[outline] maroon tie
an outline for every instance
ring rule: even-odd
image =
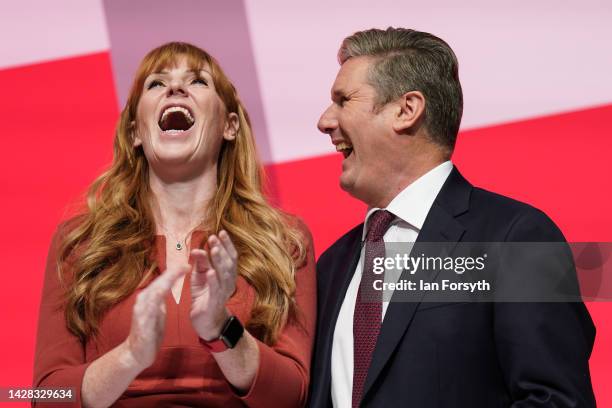
[[[383,236],[396,216],[385,210],[378,210],[371,215],[368,221],[368,231],[366,237],[365,254],[364,258],[363,271],[357,296],[353,319],[354,351],[354,365],[352,399],[352,407],[357,408],[362,398],[363,387],[381,326],[382,316],[382,291],[374,290],[373,283],[375,279],[383,279],[384,275],[375,275],[373,271],[373,259],[379,257],[385,257],[385,247]]]

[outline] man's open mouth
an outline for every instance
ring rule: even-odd
[[[341,142],[336,145],[336,151],[340,152],[343,154],[344,158],[346,158],[352,154],[353,150],[353,146],[350,144],[346,142]]]
[[[181,106],[170,106],[163,111],[158,123],[161,130],[165,132],[172,132],[174,133],[186,131],[192,127],[195,121],[192,114],[189,109]]]

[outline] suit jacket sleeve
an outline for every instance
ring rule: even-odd
[[[595,328],[584,304],[580,302],[549,302],[547,303],[495,303],[494,308],[494,334],[500,361],[508,389],[514,402],[512,407],[595,407],[595,401],[591,385],[588,362],[593,345],[595,334]],[[519,215],[507,233],[507,242],[565,242],[563,235],[550,219],[544,213],[533,209]],[[574,278],[575,270],[571,269]]]

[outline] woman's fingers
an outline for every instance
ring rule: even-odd
[[[219,280],[217,271],[214,269],[210,269],[206,274],[206,278],[210,288],[211,293],[216,294],[218,294],[220,290],[220,282]]]
[[[215,268],[220,274],[220,278],[224,281],[232,282],[235,280],[236,268],[236,257],[229,252],[235,252],[233,245],[224,231],[222,231],[221,236],[225,235],[228,242],[229,240],[229,245],[226,245],[222,242],[220,237],[213,236],[209,239],[210,251],[212,262]]]
[[[211,268],[210,259],[209,261],[208,255],[206,251],[201,249],[195,249],[191,251],[191,256],[193,261],[194,269],[197,273],[202,273],[206,271]]]
[[[165,316],[166,309],[165,306],[165,298],[175,282],[189,271],[189,267],[182,266],[174,269],[168,270],[155,279],[152,283],[138,294],[136,302],[134,306],[134,315],[138,318],[140,327],[150,327],[151,321],[154,321],[161,317]]]
[[[220,245],[216,245],[210,249],[210,253],[214,267],[223,272],[225,272],[232,267],[232,262],[224,248]]]
[[[223,244],[225,248],[231,259],[235,262],[237,261],[237,252],[233,244],[229,235],[225,230],[221,230],[218,236],[219,236],[220,240]]]
[[[154,280],[144,291],[150,293],[156,301],[160,297],[164,297],[170,290],[174,284],[177,280],[185,275],[191,268],[187,265],[181,265],[179,267],[167,270]]]
[[[192,307],[191,314],[192,324],[199,336],[203,338],[211,338],[218,335],[221,328],[218,326],[227,320],[226,302],[236,289],[237,252],[227,232],[221,231],[218,236],[212,235],[208,238],[208,251],[202,250],[193,250],[191,253],[195,271],[192,275]]]
[[[191,282],[192,296],[196,296],[204,295],[208,289],[206,275],[207,271],[211,270],[211,266],[206,251],[199,249],[192,250],[191,255],[193,263],[193,272],[191,275]]]
[[[166,309],[165,298],[175,282],[189,271],[189,266],[182,266],[177,268],[169,269],[163,273],[137,295],[136,301],[133,309],[132,326],[127,341],[128,346],[131,353],[135,360],[144,367],[150,366],[156,357],[157,351],[162,341],[166,317]]]

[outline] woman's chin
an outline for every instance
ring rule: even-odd
[[[150,159],[155,158],[155,161],[164,162],[184,162],[193,156],[199,144],[191,134],[193,132],[190,130],[178,133],[166,132],[159,132],[152,141],[152,155],[147,155]]]
[[[194,158],[195,152],[195,146],[169,146],[161,144],[154,150],[154,154],[147,158],[148,162],[156,167],[164,166],[167,167],[174,167],[189,163]]]

